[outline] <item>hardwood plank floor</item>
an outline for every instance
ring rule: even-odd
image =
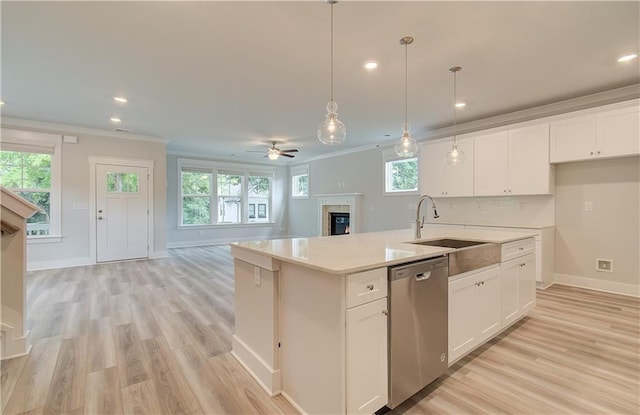
[[[28,273],[27,277],[27,325],[33,348],[29,356],[1,362],[2,414],[118,414],[122,413],[173,414],[296,414],[295,408],[281,396],[270,398],[229,353],[234,326],[233,261],[226,245],[170,250],[170,258],[147,261],[133,261]],[[538,306],[528,317],[452,366],[447,373],[396,409],[390,414],[640,414],[640,299],[560,286],[555,286],[537,293]]]

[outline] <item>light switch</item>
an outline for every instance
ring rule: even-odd
[[[593,211],[593,203],[591,202],[585,202],[584,209],[584,210],[588,212]]]

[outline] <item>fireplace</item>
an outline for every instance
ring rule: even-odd
[[[330,235],[342,235],[350,233],[349,223],[350,219],[350,213],[334,212],[330,212],[329,215],[330,231]]]
[[[361,208],[361,202],[362,194],[354,193],[349,194],[340,194],[318,195],[318,232],[319,236],[323,236],[352,234],[361,232],[360,226]]]

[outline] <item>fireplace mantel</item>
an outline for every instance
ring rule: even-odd
[[[361,205],[362,193],[345,193],[341,194],[325,194],[317,195],[318,201],[318,236],[327,236],[328,234],[325,224],[329,222],[325,216],[330,211],[340,212],[346,212],[350,214],[350,233],[357,233],[361,232]],[[332,210],[328,207],[341,207],[337,210]]]

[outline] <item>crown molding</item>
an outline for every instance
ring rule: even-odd
[[[640,83],[628,86],[565,100],[517,111],[467,122],[456,126],[456,136],[474,132],[548,117],[602,106],[640,98]],[[423,133],[417,140],[422,141],[451,137],[453,131],[452,126],[435,129]]]
[[[61,133],[65,133],[81,135],[94,135],[98,136],[130,140],[151,142],[164,144],[168,144],[170,140],[164,138],[142,135],[127,133],[123,133],[112,131],[54,123],[39,121],[21,119],[8,117],[0,117],[0,123],[3,128],[20,128],[44,130],[50,131],[52,130]]]

